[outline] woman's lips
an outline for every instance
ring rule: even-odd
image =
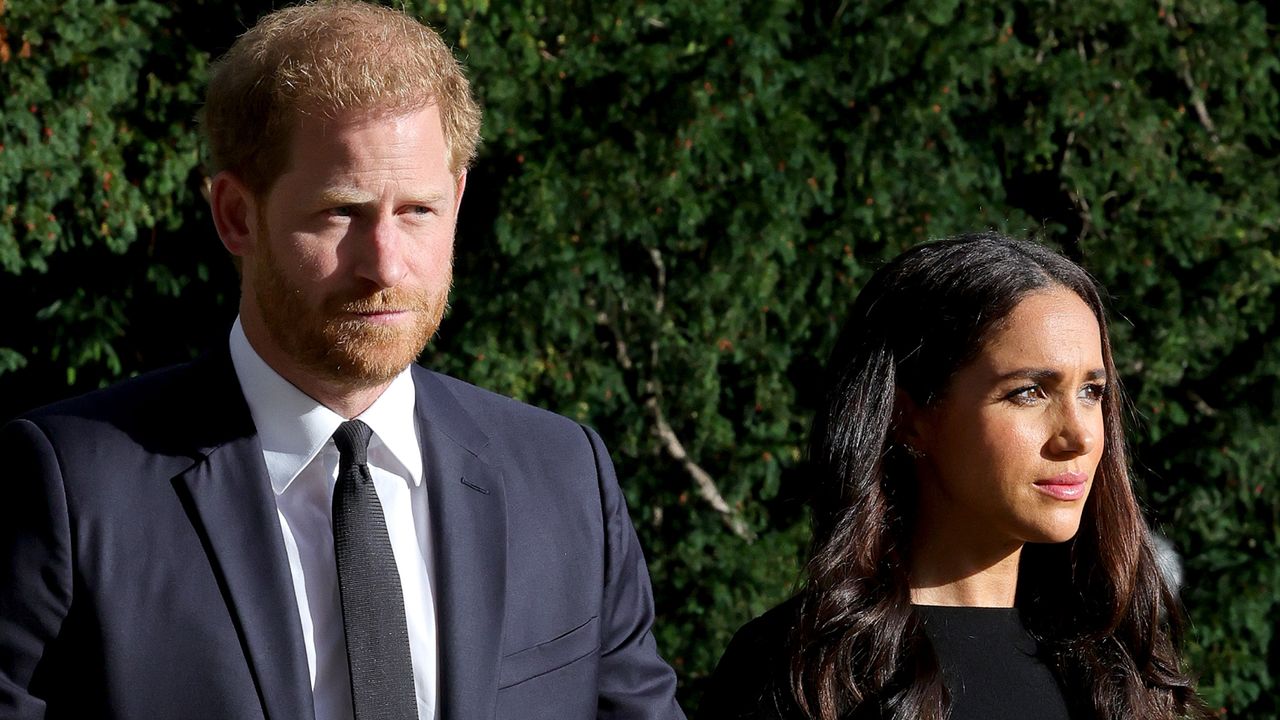
[[[1067,472],[1048,478],[1037,480],[1034,484],[1035,488],[1049,496],[1062,501],[1072,501],[1084,497],[1087,484],[1087,475],[1077,472]]]

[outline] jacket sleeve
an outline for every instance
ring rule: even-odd
[[[40,697],[40,686],[52,679],[47,672],[53,644],[70,609],[72,594],[72,555],[67,502],[57,456],[48,438],[36,424],[20,418],[0,428],[0,498],[0,600],[0,717],[24,720],[44,717],[46,704]]]
[[[598,718],[635,720],[646,719],[682,720],[684,716],[675,699],[676,678],[672,669],[660,656],[651,630],[654,618],[654,605],[647,567],[611,462],[602,441],[594,431],[586,429],[595,459],[605,526],[605,586],[603,596]]]

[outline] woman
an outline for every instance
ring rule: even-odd
[[[1161,577],[1128,477],[1122,422],[1123,405],[1099,292],[1085,270],[1039,245],[986,232],[918,246],[877,271],[859,295],[830,361],[831,387],[814,423],[811,447],[813,539],[806,581],[796,597],[739,630],[717,669],[703,706],[707,718],[1042,718],[1157,719],[1208,716],[1179,660],[1179,605]]]

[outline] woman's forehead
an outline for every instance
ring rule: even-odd
[[[1103,366],[1101,329],[1092,309],[1074,291],[1058,286],[1028,294],[989,333],[975,360],[1002,374],[1012,372],[1022,367],[1045,369],[1085,368],[1084,373]]]

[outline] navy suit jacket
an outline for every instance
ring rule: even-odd
[[[291,576],[259,440],[226,352],[32,412],[0,428],[0,702],[0,718],[192,718],[296,720],[313,717],[309,676]],[[413,371],[433,539],[440,667],[439,700],[443,719],[683,718],[674,698],[675,675],[658,655],[650,629],[654,609],[646,566],[605,449],[595,433],[569,420],[415,366]]]

